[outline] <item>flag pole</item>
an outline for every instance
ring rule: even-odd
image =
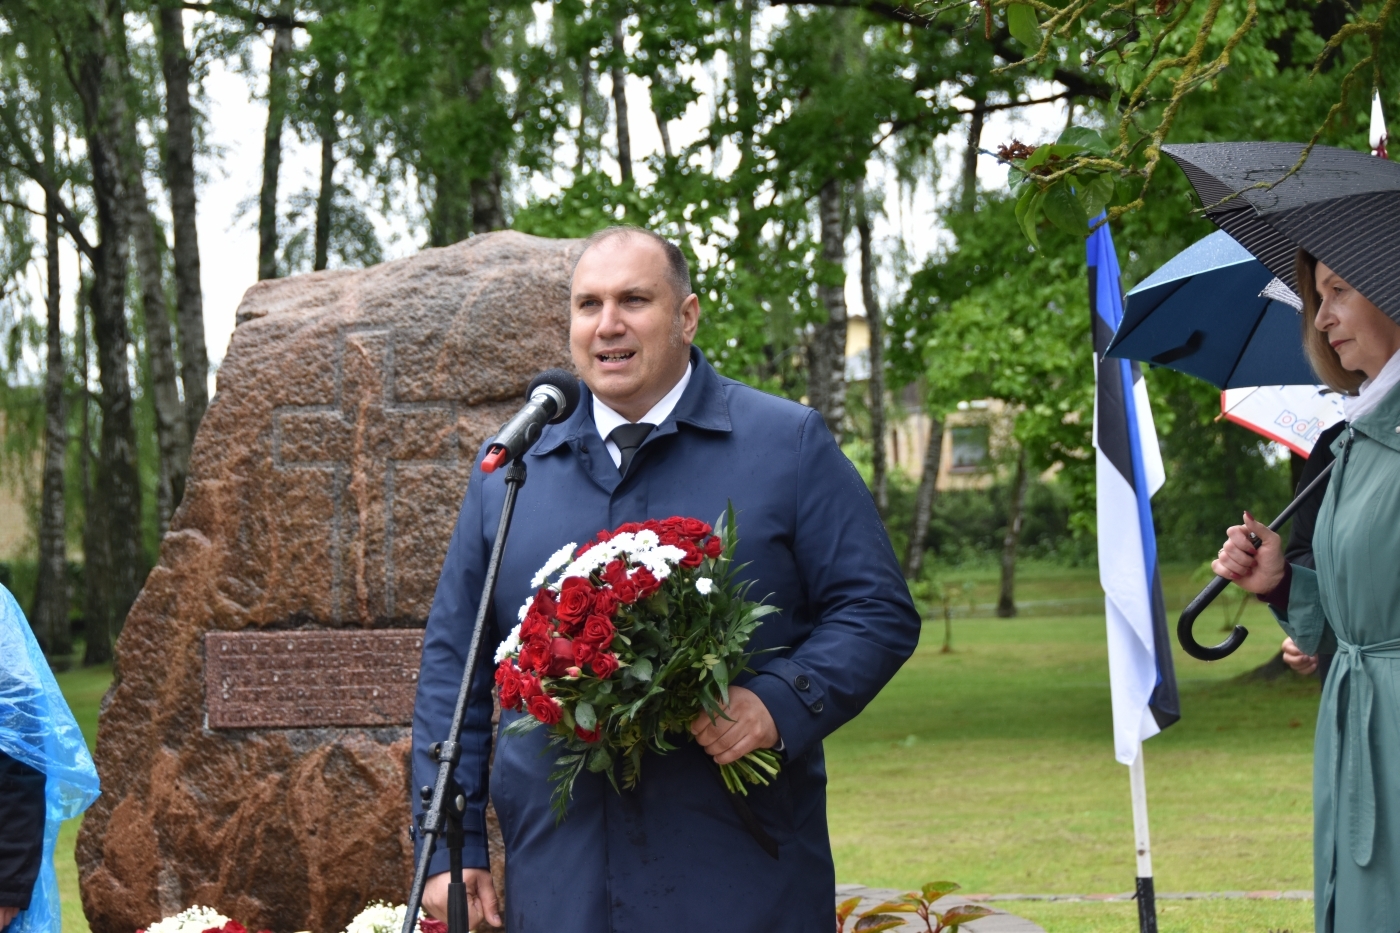
[[[1138,906],[1140,933],[1157,933],[1158,928],[1155,904],[1155,895],[1151,855],[1142,743],[1139,741],[1136,754],[1130,767],[1130,779],[1135,840],[1137,873],[1135,896]]]

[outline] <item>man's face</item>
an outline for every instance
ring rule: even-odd
[[[676,296],[667,274],[667,262],[662,248],[647,237],[622,233],[601,241],[584,253],[574,272],[571,291],[571,352],[578,374],[600,400],[630,420],[638,420],[675,385],[684,373],[699,316],[697,296]]]

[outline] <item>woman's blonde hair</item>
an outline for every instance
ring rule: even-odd
[[[1349,370],[1344,367],[1337,352],[1331,345],[1325,333],[1317,329],[1314,324],[1322,300],[1316,289],[1316,274],[1317,259],[1303,249],[1298,249],[1295,265],[1298,293],[1302,301],[1302,343],[1307,357],[1316,375],[1333,390],[1348,395],[1355,395],[1366,376],[1365,372]]]

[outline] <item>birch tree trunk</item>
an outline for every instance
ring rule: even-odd
[[[275,28],[270,58],[268,84],[268,110],[264,143],[263,171],[259,205],[259,258],[258,279],[263,280],[278,277],[278,247],[277,196],[282,148],[282,135],[286,117],[289,80],[288,67],[293,48],[291,24],[278,24]]]
[[[200,254],[198,241],[194,157],[193,121],[189,90],[191,64],[185,43],[181,3],[165,0],[159,5],[159,38],[166,107],[166,138],[164,164],[171,205],[178,342],[187,436],[192,443],[208,405],[208,359],[203,316]]]
[[[126,319],[126,282],[129,259],[130,199],[122,174],[120,146],[127,118],[120,64],[116,55],[119,31],[124,29],[122,5],[116,0],[98,0],[78,69],[78,91],[83,106],[85,131],[100,240],[95,249],[91,306],[99,372],[101,421],[98,472],[94,500],[105,555],[98,568],[104,603],[102,617],[88,620],[85,664],[110,660],[112,643],[140,586],[142,557],[140,545],[140,492],[128,357],[130,337]]]
[[[625,82],[626,73],[621,61],[625,53],[621,18],[613,20],[612,43],[614,63],[611,67],[612,90],[617,144],[617,156],[622,184],[632,181],[633,173]]]
[[[845,348],[847,328],[847,312],[844,290],[845,231],[844,220],[844,200],[841,182],[829,178],[820,189],[819,204],[822,256],[817,289],[819,300],[826,309],[827,320],[816,327],[811,340],[808,395],[810,404],[820,413],[839,444],[842,439],[842,429],[845,413]]]
[[[80,369],[80,477],[84,515],[82,542],[84,558],[84,576],[83,613],[85,640],[84,665],[106,662],[111,656],[108,626],[109,602],[105,588],[110,572],[110,557],[106,532],[106,509],[96,501],[92,472],[93,457],[91,431],[91,407],[89,349],[90,308],[93,283],[89,280],[80,284],[76,326]]]
[[[915,507],[912,519],[905,559],[905,575],[908,580],[917,580],[922,569],[925,550],[925,542],[931,517],[932,507],[937,495],[936,483],[940,468],[944,427],[942,419],[930,414],[930,433],[924,456],[921,479],[916,495]]]
[[[888,487],[887,476],[883,313],[875,292],[875,274],[871,231],[864,179],[856,181],[855,193],[856,207],[856,222],[860,239],[861,279],[862,297],[866,312],[870,338],[869,357],[870,372],[868,385],[871,420],[872,467],[872,490],[878,511],[883,518],[888,512]]]
[[[502,192],[502,177],[499,164],[499,154],[493,154],[490,173],[483,177],[473,177],[470,182],[471,222],[473,233],[484,233],[505,228],[505,216]],[[493,92],[492,82],[493,78],[492,51],[494,39],[488,30],[480,37],[484,53],[483,60],[474,69],[468,84],[468,97],[474,103],[480,101],[484,96]]]
[[[1014,597],[1015,569],[1018,545],[1024,517],[1024,505],[1029,479],[1025,451],[1023,447],[1019,452],[1011,492],[1006,531],[1004,535],[1001,565],[1000,593],[996,613],[998,617],[1013,618],[1017,613]]]
[[[68,442],[64,389],[66,378],[60,318],[61,287],[58,250],[59,238],[58,207],[51,193],[47,195],[45,206],[46,306],[45,436],[39,533],[39,568],[32,617],[33,626],[50,658],[67,656],[72,652],[66,562],[65,465]],[[40,99],[44,164],[51,178],[56,177],[53,108],[51,81],[44,80]]]

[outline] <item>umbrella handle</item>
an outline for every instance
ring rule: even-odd
[[[1196,641],[1193,635],[1192,628],[1197,617],[1228,585],[1230,580],[1216,575],[1211,581],[1187,606],[1180,616],[1177,629],[1178,641],[1185,652],[1198,660],[1207,661],[1220,660],[1235,652],[1246,639],[1249,630],[1237,624],[1226,640],[1215,646],[1205,646]],[[1314,492],[1324,487],[1336,462],[1334,459],[1309,484],[1269,525],[1270,530],[1277,531],[1301,506]]]

